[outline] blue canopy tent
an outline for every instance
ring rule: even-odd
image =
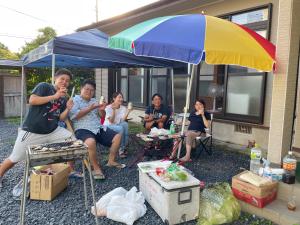
[[[29,68],[46,67],[52,67],[52,83],[54,80],[54,75],[55,67],[73,67],[96,68],[104,68],[139,67],[146,67],[150,68],[157,67],[165,67],[170,68],[183,66],[185,64],[162,59],[156,59],[148,57],[139,57],[121,50],[117,50],[108,48],[108,35],[96,29],[91,29],[57,37],[54,38],[30,52],[22,58],[23,62],[22,71],[22,88],[24,84],[24,66]],[[21,112],[21,119],[23,116],[23,112]],[[22,97],[23,95],[23,87],[22,89]],[[172,80],[173,78],[173,72],[172,74]]]

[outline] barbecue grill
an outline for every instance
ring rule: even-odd
[[[20,212],[20,225],[24,224],[26,196],[28,185],[28,181],[27,183],[30,168],[37,166],[46,165],[56,163],[78,160],[82,160],[82,167],[84,190],[84,194],[85,204],[86,210],[88,210],[87,197],[87,191],[85,177],[85,163],[87,166],[90,178],[91,189],[94,207],[96,208],[96,204],[94,190],[93,180],[91,168],[88,155],[87,146],[86,144],[79,140],[75,141],[69,141],[57,143],[51,143],[39,145],[34,145],[28,146],[26,153],[26,157],[24,173],[23,182],[23,189],[21,201]],[[98,221],[97,216],[95,216],[96,224],[98,225]]]

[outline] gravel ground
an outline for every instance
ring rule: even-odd
[[[81,180],[71,179],[67,188],[51,202],[43,201],[34,201],[28,200],[26,208],[26,224],[35,225],[35,224],[52,225],[56,224],[60,225],[64,224],[83,225],[95,224],[94,218],[90,212],[86,212],[84,208],[83,188],[83,184]],[[211,183],[219,181],[224,181],[231,182],[231,177],[239,172],[240,167],[248,168],[249,164],[248,155],[223,150],[220,146],[216,146],[212,156],[208,156],[206,153],[202,153],[200,159],[194,160],[185,166],[195,173],[195,177],[207,183]],[[20,201],[13,199],[12,194],[12,189],[20,180],[23,174],[23,163],[19,163],[5,175],[4,186],[0,192],[0,225],[18,224],[19,218],[19,209]],[[136,168],[119,170],[103,167],[106,177],[106,181],[99,181],[95,182],[96,199],[115,188],[121,186],[128,190],[134,186],[138,186],[138,172]],[[0,161],[3,161],[11,152],[17,133],[17,126],[0,119]],[[147,203],[147,213],[134,224],[137,225],[157,225],[164,224],[160,218],[151,207]],[[235,225],[273,224],[270,222],[250,215],[242,214],[240,220],[231,224]],[[102,225],[112,225],[121,224],[105,218],[98,219]],[[131,141],[130,146],[131,153],[135,151],[138,147]],[[124,164],[130,162],[134,154],[130,154],[129,158],[121,160]],[[102,165],[106,164],[103,159],[107,158],[107,150],[104,150],[103,155]],[[195,225],[197,221],[192,221],[183,224],[188,225]],[[89,194],[89,202],[92,203],[91,195]]]

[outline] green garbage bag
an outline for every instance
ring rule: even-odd
[[[199,214],[198,225],[214,225],[228,223],[238,219],[240,215],[241,209],[237,199],[233,196],[230,185],[227,183],[217,183],[212,185],[211,185],[203,190],[201,194],[200,203],[200,209]]]

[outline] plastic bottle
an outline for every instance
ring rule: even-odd
[[[172,121],[170,127],[169,131],[170,133],[171,134],[175,134],[175,126],[174,121]]]
[[[262,176],[267,178],[271,180],[272,180],[272,173],[273,175],[272,170],[270,167],[270,162],[267,160],[263,159],[264,161],[264,167]]]
[[[284,175],[283,173],[282,181],[285,183],[290,184],[294,184],[295,182],[295,173],[297,165],[297,161],[295,157],[292,152],[293,151],[289,151],[287,155],[283,158],[283,168],[285,171]]]
[[[257,144],[255,144],[255,147],[251,149],[251,153],[250,158],[251,156],[250,165],[250,171],[252,171],[254,173],[259,174],[259,170],[261,166],[260,159],[261,161],[261,150]]]

